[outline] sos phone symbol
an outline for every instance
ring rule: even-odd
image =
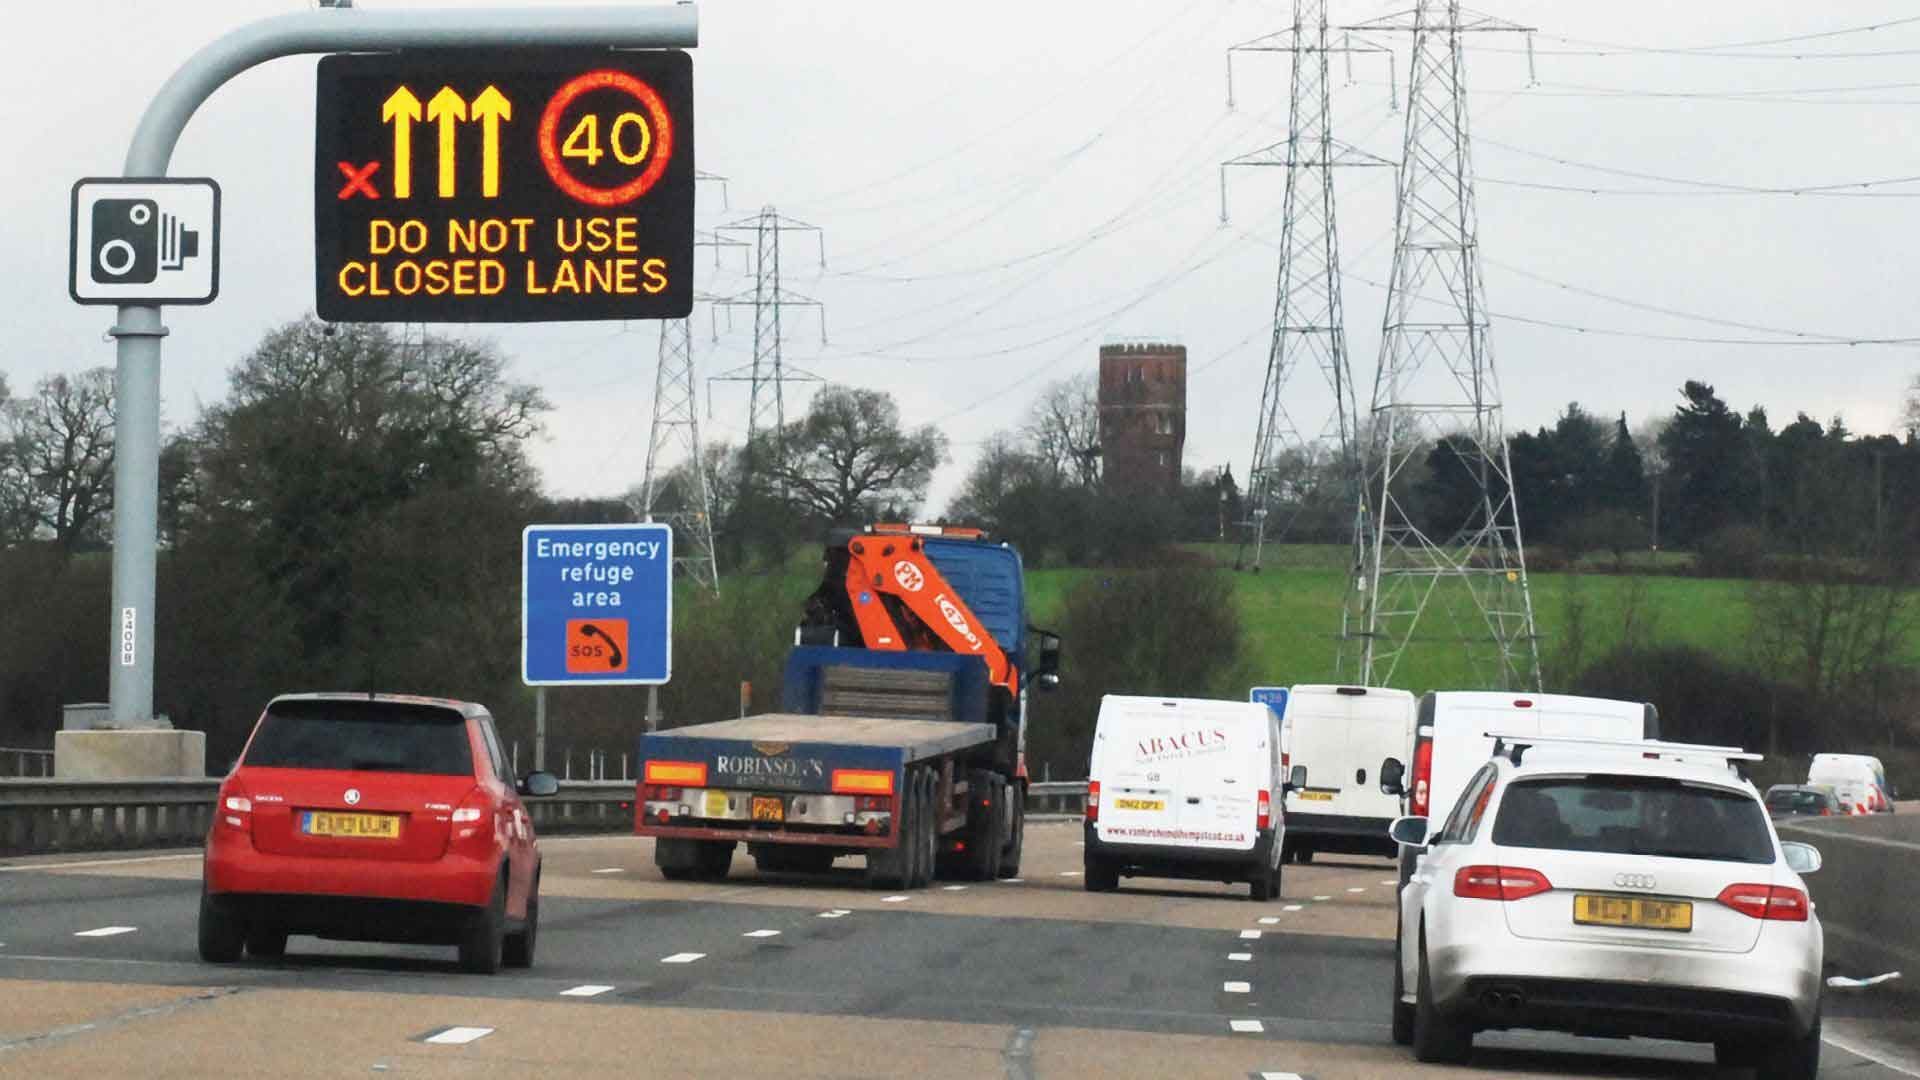
[[[628,664],[628,620],[619,618],[568,619],[566,630],[566,671],[571,674],[592,673],[600,674],[626,672]]]

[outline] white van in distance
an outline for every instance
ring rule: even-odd
[[[1253,900],[1276,899],[1280,890],[1280,855],[1285,834],[1278,720],[1265,705],[1222,700],[1172,699],[1110,695],[1102,698],[1091,755],[1085,818],[1084,881],[1087,891],[1112,891],[1122,876],[1147,876],[1249,883]],[[1306,770],[1297,770],[1295,779],[1304,784]]]
[[[1405,771],[1413,755],[1418,701],[1410,691],[1386,688],[1336,685],[1296,685],[1291,688],[1282,722],[1282,764],[1306,766],[1313,784],[1287,793],[1284,801],[1287,830],[1283,858],[1308,863],[1317,851],[1395,857],[1398,847],[1386,834],[1386,827],[1405,812]]]
[[[1869,755],[1834,753],[1819,753],[1814,755],[1809,769],[1808,784],[1832,786],[1849,813],[1893,813],[1895,794],[1887,780],[1884,766],[1877,757]]]

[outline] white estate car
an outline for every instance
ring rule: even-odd
[[[1399,818],[1390,832],[1421,855],[1400,897],[1392,1018],[1394,1037],[1424,1062],[1464,1062],[1476,1030],[1518,1028],[1712,1042],[1720,1065],[1757,1067],[1762,1078],[1812,1078],[1819,1062],[1823,934],[1800,874],[1819,869],[1819,853],[1807,845],[1780,841],[1756,790],[1733,770],[1732,759],[1758,759],[1735,749],[1646,741],[1522,735],[1497,738],[1494,756],[1475,773],[1446,820],[1428,835],[1426,818]]]

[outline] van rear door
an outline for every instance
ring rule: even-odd
[[[1101,808],[1095,827],[1097,837],[1103,842],[1138,843],[1164,842],[1176,836],[1180,827],[1179,770],[1147,753],[1156,738],[1163,737],[1169,721],[1158,700],[1108,695],[1103,699],[1096,729],[1090,778],[1101,783]]]
[[[1101,782],[1101,808],[1095,831],[1101,842],[1248,850],[1255,844],[1256,809],[1262,773],[1271,768],[1270,715],[1265,707],[1226,702],[1110,697],[1104,698],[1097,727],[1091,778]]]
[[[1186,842],[1198,847],[1229,850],[1251,850],[1257,838],[1257,802],[1261,791],[1267,787],[1273,754],[1269,733],[1273,726],[1270,712],[1265,706],[1211,701],[1188,703],[1179,733],[1183,754],[1179,761],[1182,829]]]

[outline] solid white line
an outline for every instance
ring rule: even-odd
[[[133,932],[138,928],[130,926],[108,926],[75,933],[73,936],[94,938],[113,936]]]
[[[1239,932],[1239,937],[1244,940],[1256,940],[1260,939],[1262,935],[1262,931],[1248,929],[1250,930],[1243,930]]]
[[[1288,905],[1285,905],[1282,910],[1288,912],[1298,911],[1303,909],[1303,905],[1297,904],[1292,904]]]
[[[1276,916],[1263,916],[1258,919],[1258,922],[1263,925],[1277,925],[1281,920]]]
[[[610,985],[592,984],[588,984],[573,987],[560,992],[560,996],[591,997],[612,991],[616,988]]]
[[[1230,1021],[1230,1030],[1237,1033],[1259,1033],[1264,1031],[1264,1024],[1258,1020],[1249,1020],[1235,1019]]]
[[[1249,962],[1252,958],[1252,954],[1247,952],[1236,952],[1227,954],[1228,961],[1245,962]]]
[[[612,874],[624,872],[624,867],[609,867],[595,869],[589,872],[595,874]]]
[[[453,1027],[423,1040],[428,1043],[450,1045],[461,1045],[473,1042],[492,1033],[495,1029],[488,1027]]]
[[[898,903],[907,901],[911,898],[903,893],[881,898],[883,903]]]
[[[63,862],[46,862],[34,864],[0,866],[0,872],[42,871],[89,867],[133,864],[203,858],[203,852],[192,852],[179,854]]]
[[[757,929],[745,933],[741,936],[749,938],[768,938],[780,935],[781,931],[772,929]]]
[[[705,953],[691,952],[675,953],[661,959],[660,963],[671,964],[685,964],[694,962],[705,957]]]
[[[1894,1057],[1885,1049],[1878,1047],[1866,1047],[1846,1037],[1837,1037],[1829,1031],[1823,1030],[1822,1041],[1849,1053],[1909,1077],[1920,1077],[1920,1061],[1905,1057]]]
[[[1241,994],[1250,993],[1250,983],[1243,981],[1227,981],[1223,983],[1223,991],[1227,993],[1237,993]]]

